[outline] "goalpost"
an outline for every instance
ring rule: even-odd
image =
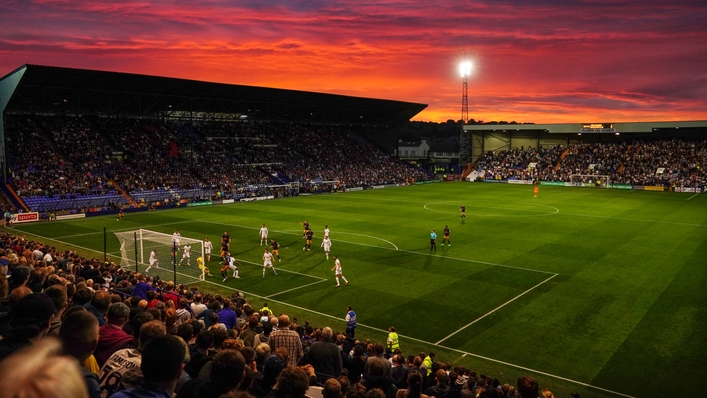
[[[610,177],[609,175],[582,174],[581,174],[570,174],[570,181],[569,181],[572,186],[591,186],[595,187],[608,188],[611,186]]]
[[[177,284],[193,283],[204,279],[204,271],[199,269],[197,262],[198,257],[204,258],[204,247],[203,240],[181,237],[175,242],[172,235],[144,229],[140,229],[132,231],[114,232],[120,243],[121,263],[121,268],[133,269],[137,272],[141,272],[152,276],[156,275],[165,280],[172,280]],[[152,251],[155,251],[157,262],[150,267],[150,258]],[[187,243],[190,247],[190,258],[184,257],[184,249]]]

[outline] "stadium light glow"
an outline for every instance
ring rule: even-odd
[[[461,63],[459,69],[461,77],[466,77],[470,76],[472,67],[472,63],[470,61],[466,61]]]

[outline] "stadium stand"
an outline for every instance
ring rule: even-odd
[[[707,183],[707,173],[701,165],[707,156],[707,140],[662,139],[638,140],[616,143],[577,144],[566,147],[559,146],[537,149],[532,148],[507,150],[484,153],[476,162],[474,166],[475,170],[486,173],[484,178],[502,180],[516,179],[569,182],[571,174],[598,175],[609,175],[612,183],[618,184],[663,186],[667,188],[680,186],[703,189]],[[535,163],[535,167],[530,167],[531,163]]]
[[[137,119],[11,115],[6,128],[12,187],[33,211],[75,210],[84,212],[88,208],[125,206],[131,201],[146,203],[166,199],[239,199],[243,197],[272,195],[288,182],[298,182],[302,192],[320,192],[325,190],[322,181],[338,182],[339,188],[368,187],[375,185],[402,183],[407,179],[426,180],[431,177],[421,170],[382,154],[372,146],[338,128],[277,123],[240,123],[212,122],[189,125],[182,123]],[[128,198],[120,194],[118,187],[128,193]]]
[[[138,388],[158,388],[151,381],[161,374],[156,368],[180,368],[184,355],[161,355],[152,359],[150,347],[153,341],[162,341],[165,334],[179,337],[191,356],[183,376],[162,386],[178,396],[210,396],[208,392],[218,391],[218,395],[241,391],[259,398],[270,396],[291,396],[292,389],[302,390],[296,396],[327,396],[337,390],[348,397],[358,397],[379,389],[384,397],[431,396],[455,398],[476,396],[495,397],[538,396],[538,384],[529,376],[520,377],[514,386],[503,383],[493,376],[442,361],[432,353],[406,353],[398,349],[386,352],[383,344],[351,337],[344,332],[297,322],[284,314],[278,317],[263,315],[240,291],[224,297],[122,269],[112,262],[83,257],[70,251],[61,252],[41,242],[26,240],[22,237],[0,233],[0,240],[5,249],[0,249],[0,258],[7,259],[7,266],[0,265],[0,366],[20,358],[46,339],[59,336],[66,353],[79,360],[90,395],[123,396],[121,392],[147,382]],[[223,375],[234,374],[233,366],[246,372],[242,380]],[[295,338],[282,347],[283,335]],[[9,269],[11,277],[3,277]],[[176,373],[162,376],[177,377]],[[45,256],[34,256],[35,251]]]

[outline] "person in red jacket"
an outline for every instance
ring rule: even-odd
[[[100,327],[99,332],[99,339],[94,354],[99,367],[103,365],[113,353],[121,349],[130,348],[134,348],[134,340],[132,336],[123,331],[123,326],[128,320],[130,312],[130,308],[122,302],[117,302],[110,305],[107,315],[108,319],[106,324]]]

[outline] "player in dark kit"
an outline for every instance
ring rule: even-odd
[[[277,243],[273,238],[271,241],[271,252],[272,254],[277,256],[279,262],[281,259],[279,255],[279,243]]]
[[[227,239],[226,238],[222,238],[221,245],[221,255],[222,261],[218,264],[226,264],[227,262],[225,259],[225,257],[230,250],[230,246]]]
[[[305,220],[301,223],[300,223],[303,227],[304,228],[303,233],[303,238],[305,238],[307,234],[307,233],[310,229],[310,225],[307,220]]]
[[[443,235],[443,246],[446,241],[451,247],[450,234],[450,230],[448,226],[446,224],[444,230]]]
[[[461,210],[461,215],[460,219],[466,219],[465,213],[466,209],[466,208],[464,204],[462,204],[461,207],[460,212]]]
[[[314,233],[311,229],[306,231],[306,242],[304,247],[303,248],[304,251],[305,249],[310,252],[312,239],[314,235]]]

